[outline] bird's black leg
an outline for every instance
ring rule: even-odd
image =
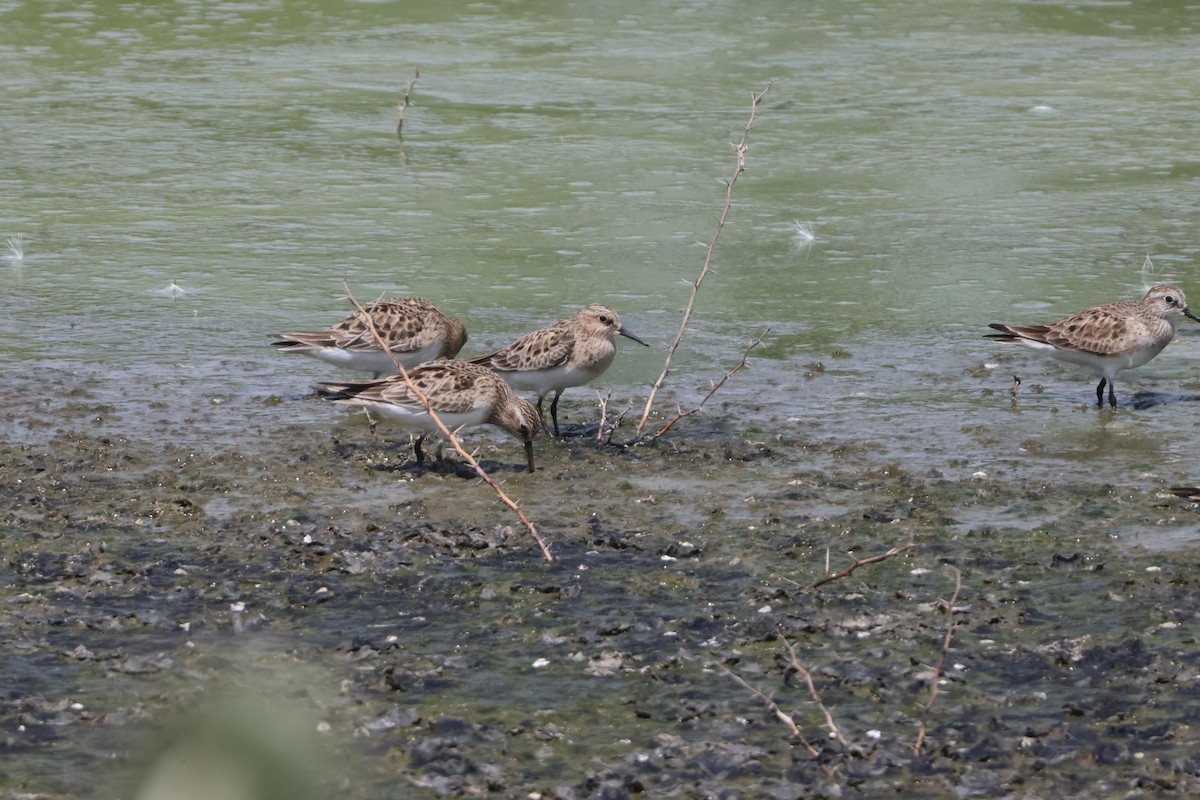
[[[422,443],[425,437],[422,435],[416,438],[414,444],[414,453],[416,458],[416,462],[419,466],[424,462],[424,453],[422,447]]]
[[[536,406],[540,422],[543,429],[547,429],[543,408],[544,395],[539,395]]]
[[[1102,377],[1096,389],[1097,401],[1097,405],[1101,407],[1103,406],[1103,392],[1107,382],[1106,378]]]
[[[557,390],[551,405],[551,413],[554,430],[554,433],[556,437],[560,435],[558,422],[557,419],[557,405],[563,390]]]
[[[1117,408],[1117,402],[1115,397],[1114,386],[1114,382],[1110,381],[1109,384],[1109,390],[1108,397],[1109,403],[1112,408]]]

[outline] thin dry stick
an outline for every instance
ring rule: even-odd
[[[746,167],[745,157],[748,149],[746,142],[748,134],[754,123],[758,106],[769,90],[774,81],[770,81],[762,91],[752,96],[752,103],[749,117],[743,129],[740,140],[734,147],[736,166],[731,178],[727,179],[724,206],[718,218],[716,229],[706,248],[706,253],[701,270],[695,281],[691,283],[691,292],[680,326],[674,339],[668,348],[663,371],[653,384],[641,418],[636,429],[636,435],[641,436],[651,412],[657,394],[664,384],[669,373],[673,357],[683,338],[692,314],[700,286],[710,270],[713,255],[717,241],[727,221],[732,205],[732,192],[738,178],[744,171]]]
[[[534,526],[521,509],[483,469],[474,457],[463,448],[459,440],[440,418],[434,410],[428,398],[412,381],[406,369],[398,361],[380,335],[371,317],[351,294],[348,286],[344,283],[348,299],[363,316],[376,342],[384,352],[388,354],[411,392],[417,397],[440,431],[447,439],[459,455],[464,458],[480,478],[492,488],[502,502],[514,511],[524,526],[528,529],[547,561],[554,561],[553,556]]]
[[[698,413],[703,410],[704,406],[727,381],[734,374],[746,367],[748,357],[751,351],[764,343],[764,337],[770,332],[769,327],[744,349],[740,362],[729,370],[725,374],[720,380],[716,382],[697,406],[687,411],[680,410],[677,415],[656,433],[653,437],[661,437],[683,418]]]
[[[411,103],[411,94],[416,84],[420,77],[420,72],[418,68],[413,79],[410,83],[401,100],[397,107],[398,114],[399,114],[396,130],[398,137],[402,138],[402,129],[404,122],[406,109]]]
[[[602,442],[607,417],[608,405],[612,393],[611,388],[607,394],[599,398],[600,418],[596,438],[597,442]]]
[[[820,753],[804,736],[790,715],[784,712],[774,700],[764,693],[754,687],[738,675],[723,665],[717,664],[720,669],[761,700],[776,717],[788,727],[793,736],[797,738],[813,758],[819,757]],[[834,777],[834,772],[825,765],[820,765],[821,769],[829,779]]]
[[[943,672],[945,663],[950,646],[955,625],[954,614],[954,608],[962,587],[962,577],[960,568],[952,566],[956,577],[955,589],[948,605],[949,620],[944,638],[941,652],[935,669],[931,687],[930,695],[925,705],[926,710],[931,708],[939,693],[939,680]]]
[[[916,740],[912,746],[912,750],[914,758],[920,757],[920,751],[925,738],[925,727],[923,722],[918,721],[918,735]]]
[[[824,714],[827,725],[836,740],[844,746],[849,746],[834,720],[830,711],[823,703],[819,694],[816,689],[810,672],[800,664],[793,645],[781,633],[781,637],[787,650],[791,665],[805,680],[811,697]]]
[[[782,710],[780,706],[770,697],[751,685],[741,677],[721,664],[717,664],[720,669],[761,700],[776,717],[788,727],[792,735],[800,739],[811,755],[815,757],[820,754],[806,739],[792,717]]]
[[[846,577],[862,566],[883,561],[911,549],[917,546],[915,542],[910,541],[905,545],[894,547],[884,553],[864,559],[857,560],[847,568],[835,574],[828,575],[808,586],[805,591],[810,591],[830,582]]]

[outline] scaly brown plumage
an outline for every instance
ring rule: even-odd
[[[1086,309],[1051,325],[1022,326],[993,323],[988,326],[1002,333],[986,335],[998,341],[1017,344],[1039,351],[1056,359],[1088,367],[1101,376],[1096,392],[1098,405],[1103,405],[1105,384],[1109,385],[1108,398],[1111,407],[1117,407],[1113,382],[1118,371],[1143,365],[1156,356],[1175,337],[1174,317],[1181,314],[1200,323],[1200,318],[1189,309],[1183,292],[1174,285],[1163,284],[1152,287],[1142,299],[1101,305]]]
[[[458,319],[444,314],[430,301],[415,296],[373,302],[354,312],[328,329],[312,332],[286,333],[271,345],[285,352],[301,353],[340,367],[373,372],[376,376],[396,373],[397,369],[388,353],[380,348],[367,321],[369,317],[388,349],[406,369],[437,358],[451,358],[459,352],[468,338],[465,328]]]
[[[524,336],[509,346],[493,353],[470,359],[470,363],[486,366],[498,372],[515,390],[536,392],[538,396],[537,410],[541,415],[543,398],[553,390],[554,398],[550,408],[555,435],[559,435],[557,416],[558,400],[565,388],[586,384],[607,370],[615,356],[615,336],[622,335],[645,346],[645,342],[624,328],[616,312],[609,307],[593,304],[568,317]]]
[[[462,361],[437,359],[408,370],[409,380],[428,400],[432,409],[450,431],[465,426],[492,424],[523,439],[530,473],[534,470],[532,441],[539,428],[540,414],[531,403],[515,396],[509,386],[492,370]],[[365,407],[419,435],[413,447],[418,464],[423,461],[422,441],[427,433],[439,430],[418,396],[400,374],[374,380],[320,384],[318,394],[339,404]]]

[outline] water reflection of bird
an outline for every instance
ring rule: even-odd
[[[538,396],[537,412],[542,413],[542,401],[551,391],[555,394],[550,409],[555,435],[560,434],[557,419],[557,403],[564,389],[588,383],[603,373],[611,364],[615,356],[615,336],[620,335],[646,346],[645,342],[624,328],[617,313],[609,307],[592,304],[572,316],[525,335],[509,346],[490,354],[470,359],[471,363],[493,368],[514,390],[536,392]]]
[[[1077,313],[1051,325],[1024,326],[993,323],[988,326],[1002,333],[986,335],[998,341],[1018,344],[1043,353],[1055,359],[1088,367],[1101,376],[1096,392],[1098,405],[1103,405],[1104,387],[1108,384],[1108,403],[1116,407],[1114,380],[1117,372],[1145,364],[1165,348],[1175,335],[1174,317],[1181,314],[1200,323],[1200,318],[1189,309],[1183,292],[1176,286],[1163,284],[1152,287],[1142,299],[1096,306]]]

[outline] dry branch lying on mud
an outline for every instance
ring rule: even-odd
[[[908,550],[916,548],[916,543],[911,541],[904,545],[895,547],[883,553],[870,557],[856,560],[848,567],[836,573],[827,575],[806,587],[805,591],[811,591],[823,585],[848,576],[862,566],[883,561],[893,557]]]
[[[811,672],[801,665],[797,656],[793,644],[780,634],[788,653],[790,666],[805,680],[810,696],[823,713],[825,717],[827,726],[835,739],[844,746],[848,746],[848,743],[842,734],[840,729],[835,722],[830,711],[823,703],[813,683]]]
[[[962,577],[961,570],[957,567],[951,567],[955,574],[955,589],[947,605],[948,622],[939,658],[932,677],[930,695],[925,705],[926,710],[932,707],[939,693],[939,681],[944,671],[945,662],[949,651],[955,625],[954,614],[955,606],[962,588]]]
[[[718,664],[719,668],[762,701],[774,715],[778,719],[786,725],[792,734],[802,745],[813,758],[818,758],[820,753],[803,734],[793,719],[770,697],[751,685],[741,677],[723,665]],[[820,768],[828,778],[832,778],[836,775],[827,765],[821,764]]]

